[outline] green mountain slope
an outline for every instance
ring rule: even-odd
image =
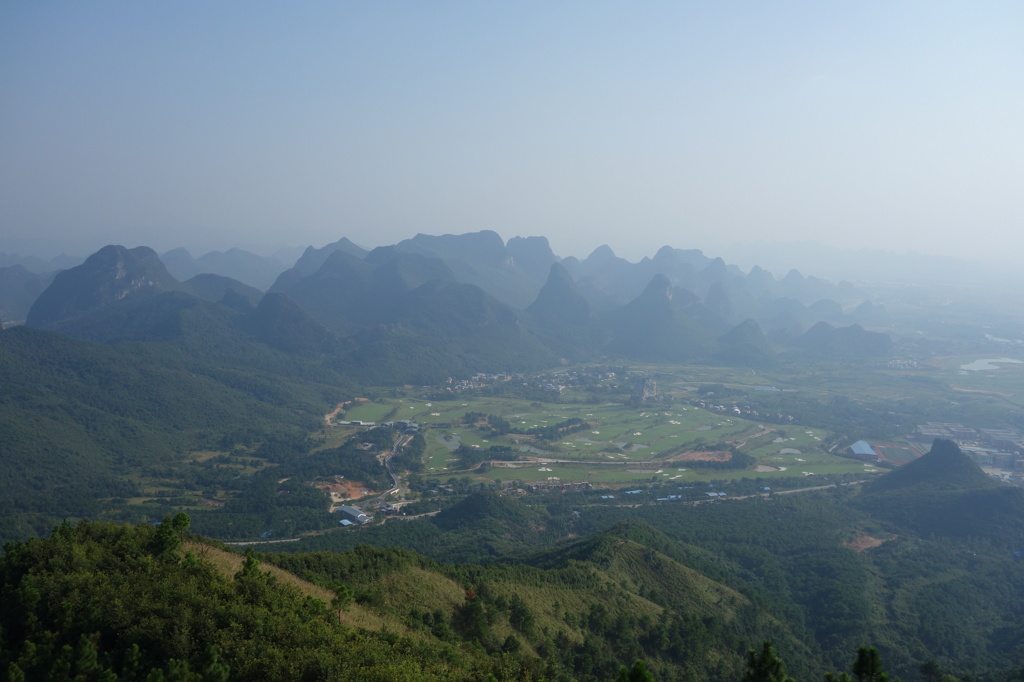
[[[0,561],[0,581],[4,606],[0,620],[0,665],[14,679],[106,679],[141,680],[146,679],[251,680],[354,679],[388,682],[395,680],[478,680],[498,666],[484,657],[438,640],[393,633],[375,633],[341,626],[336,609],[263,572],[255,561],[250,561],[233,577],[222,574],[214,565],[191,554],[183,558],[177,529],[187,524],[187,518],[159,527],[120,527],[95,523],[59,527],[51,539],[10,546]]]
[[[625,357],[654,362],[675,362],[691,360],[702,356],[708,349],[710,338],[708,334],[681,310],[668,278],[659,274],[649,284],[641,295],[629,303],[609,313],[605,321],[612,337],[609,349]]]
[[[521,371],[541,368],[555,363],[554,355],[521,323],[517,313],[475,286],[434,279],[413,290],[397,302],[389,322],[353,336],[353,351],[342,358],[340,367],[365,382],[389,384],[400,383],[437,384],[452,376],[469,376],[477,372]]]
[[[749,318],[718,338],[718,349],[715,354],[716,359],[726,364],[755,367],[763,367],[773,364],[776,358],[776,354],[758,324]]]
[[[989,477],[951,441],[936,438],[930,451],[923,456],[866,485],[858,503],[889,523],[912,528],[921,535],[979,539],[1016,550],[1024,546],[1024,489],[1002,486]]]
[[[997,483],[988,476],[952,441],[937,438],[928,453],[888,473],[865,486],[865,494],[875,494],[893,491],[956,491],[972,489],[989,489],[998,487]]]
[[[48,327],[57,322],[99,309],[113,302],[163,291],[182,290],[182,285],[169,274],[155,252],[147,247],[139,247],[132,249],[110,245],[99,250],[80,265],[58,273],[48,288],[36,299],[27,315],[26,324],[35,327]]]
[[[0,537],[7,539],[40,533],[62,517],[96,516],[105,508],[121,506],[117,499],[138,496],[135,478],[177,462],[190,450],[217,447],[226,435],[247,432],[257,442],[268,434],[307,432],[319,423],[325,407],[351,394],[347,379],[226,333],[224,345],[202,332],[159,343],[104,345],[23,327],[0,331],[0,455],[6,475],[0,478]],[[206,330],[204,315],[185,314],[176,321],[187,330],[194,323]]]
[[[547,281],[534,301],[525,311],[525,317],[538,337],[547,345],[562,356],[572,358],[585,357],[593,353],[603,345],[608,335],[601,325],[589,302],[572,280],[565,267],[558,263],[551,265]]]

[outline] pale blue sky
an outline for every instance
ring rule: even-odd
[[[157,247],[245,244],[320,245],[346,236],[368,247],[426,233],[495,229],[504,236],[546,235],[559,255],[583,255],[604,242],[631,259],[652,253],[663,244],[712,252],[735,242],[813,240],[830,245],[1001,259],[1019,258],[1024,237],[1024,2],[587,2],[213,2],[8,2],[0,4],[0,251],[29,237],[94,246],[113,241]]]

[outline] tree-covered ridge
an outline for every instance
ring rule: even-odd
[[[189,518],[181,513],[156,526],[119,526],[99,523],[61,524],[48,539],[9,544],[0,560],[0,665],[10,679],[154,680],[343,679],[394,680],[570,680],[656,679],[789,681],[821,679],[823,670],[851,670],[829,679],[884,682],[882,661],[902,679],[945,680],[943,671],[999,682],[1019,680],[1021,671],[1009,665],[987,667],[983,641],[992,633],[962,639],[949,612],[922,613],[925,649],[899,649],[892,630],[882,626],[866,636],[879,647],[852,645],[837,651],[834,663],[816,651],[811,633],[786,632],[796,621],[775,602],[748,598],[653,548],[658,545],[692,565],[708,568],[715,556],[677,544],[642,523],[629,523],[536,563],[444,564],[406,550],[359,547],[349,552],[276,555],[263,558],[327,589],[309,590],[275,576],[251,553],[228,568],[214,563],[194,537],[182,544]],[[950,569],[934,554],[902,557],[903,575],[920,589]],[[372,631],[345,626],[350,608],[373,617]],[[842,603],[821,595],[823,608],[843,609]],[[971,619],[967,600],[955,602],[963,617]],[[919,608],[940,594],[921,592]],[[996,580],[995,564],[988,563],[985,580]],[[893,592],[897,601],[906,601],[913,592]],[[947,581],[942,590],[961,589]]]
[[[500,562],[513,562],[510,574],[527,575],[526,565],[545,572],[570,571],[577,581],[585,573],[661,610],[665,628],[677,617],[697,617],[704,625],[688,624],[681,633],[705,626],[736,627],[727,614],[738,613],[751,630],[731,631],[748,644],[769,635],[784,652],[792,674],[801,679],[815,679],[826,669],[843,670],[852,651],[867,641],[878,647],[896,676],[912,680],[919,665],[932,660],[951,673],[979,676],[1007,669],[1024,653],[1024,625],[1018,605],[1024,600],[1024,565],[1001,540],[917,532],[912,525],[889,520],[884,511],[861,505],[861,495],[851,487],[834,491],[698,505],[589,505],[587,493],[552,495],[533,504],[491,493],[474,495],[432,519],[391,523],[356,534],[338,534],[278,545],[278,551],[351,550],[360,542],[385,547],[410,547],[439,561],[485,562],[487,571],[499,571]],[[619,660],[640,654],[653,670],[667,670],[674,654],[658,649],[642,624],[608,645]],[[1022,530],[1020,518],[1000,517],[1004,536]],[[1007,489],[967,491],[981,500],[990,495],[997,505]],[[569,603],[567,596],[550,597],[536,604]],[[915,495],[909,492],[905,504],[913,506]],[[581,536],[576,541],[563,541],[568,534]],[[549,617],[542,606],[535,613]],[[723,595],[702,600],[700,595]]]
[[[7,474],[0,481],[0,538],[17,538],[42,533],[63,517],[97,516],[112,503],[139,495],[137,473],[151,473],[179,462],[188,451],[221,447],[234,434],[247,433],[254,443],[289,434],[305,434],[317,426],[324,405],[349,393],[346,379],[255,345],[223,345],[214,353],[195,346],[200,338],[186,335],[174,342],[144,344],[99,344],[19,326],[0,333],[0,449]]]
[[[182,556],[179,536],[189,519],[176,517],[157,527],[125,527],[92,523],[60,526],[49,539],[10,544],[0,561],[0,581],[4,606],[0,620],[0,665],[11,679],[153,680],[295,680],[306,679],[417,680],[477,680],[499,667],[487,659],[440,642],[394,634],[359,631],[339,625],[336,612],[322,601],[305,596],[262,571],[255,560],[249,560],[235,576],[226,576],[209,563],[191,553]]]
[[[732,650],[742,646],[733,627],[695,615],[666,617],[653,602],[618,586],[609,576],[582,562],[551,571],[524,566],[447,566],[401,550],[361,548],[347,554],[307,554],[275,557],[276,562],[337,594],[327,603],[264,571],[256,557],[249,553],[236,572],[225,572],[196,552],[184,551],[182,539],[190,520],[180,513],[157,526],[118,526],[98,523],[62,524],[49,539],[9,544],[0,560],[0,596],[5,606],[0,617],[0,665],[11,679],[156,680],[258,680],[339,679],[384,680],[613,680],[622,664],[646,652],[657,656],[651,667],[665,679],[718,679],[735,676],[743,659]],[[379,614],[381,631],[356,630],[341,624],[337,615],[354,604]]]

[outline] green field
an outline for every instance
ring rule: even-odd
[[[825,431],[788,425],[784,427],[744,419],[730,411],[710,410],[677,402],[636,409],[618,403],[542,402],[504,397],[474,397],[441,401],[404,397],[362,402],[350,407],[343,417],[347,420],[377,421],[407,419],[426,427],[427,448],[424,461],[427,476],[442,481],[454,475],[474,474],[474,478],[560,483],[585,482],[613,487],[655,482],[681,482],[732,478],[861,473],[870,468],[862,463],[828,454],[821,448],[828,435]],[[586,428],[550,441],[523,434],[492,435],[488,430],[464,423],[467,413],[494,415],[508,421],[513,429],[525,430],[553,426],[574,417],[586,421]],[[460,445],[483,450],[493,446],[508,446],[529,461],[497,462],[484,474],[459,469],[455,451]],[[739,470],[702,468],[698,461],[670,461],[688,451],[726,452],[732,446],[756,458],[756,465]]]
[[[976,397],[1002,401],[1019,407],[1024,405],[1024,364],[1013,354],[986,354],[988,355],[952,356],[941,358],[938,363],[949,377],[951,388],[961,394],[974,393]],[[998,360],[1000,359],[1018,360],[1015,362],[983,362],[987,360]]]
[[[814,403],[826,405],[838,398],[853,406],[878,402],[887,409],[915,406],[943,410],[939,392],[944,385],[960,389],[954,409],[967,421],[973,422],[1013,410],[1017,401],[1024,401],[1024,364],[1002,363],[995,369],[964,373],[960,366],[982,358],[975,356],[950,357],[906,371],[883,367],[824,367],[810,363],[770,371],[703,366],[699,367],[632,366],[628,375],[610,376],[601,386],[607,389],[607,399],[592,387],[568,387],[546,400],[467,394],[434,401],[410,390],[404,395],[354,403],[338,419],[368,421],[413,420],[425,427],[427,446],[424,462],[426,477],[444,481],[453,476],[536,482],[588,482],[616,487],[656,481],[695,481],[749,477],[778,477],[878,473],[877,467],[830,453],[844,447],[828,429],[799,426],[800,419],[782,424],[758,421],[733,409],[733,401],[759,401],[777,411]],[[496,435],[482,424],[466,424],[466,413],[495,416],[507,421],[512,429],[525,431],[550,427],[574,418],[586,421],[585,428],[548,441],[529,434]],[[509,446],[515,455],[530,461],[511,463],[496,461],[488,472],[462,468],[455,452],[461,445],[482,451],[493,446]],[[657,380],[659,394],[670,399],[635,409],[625,404],[626,384],[639,374]],[[685,458],[690,451],[727,453],[731,448],[751,456],[756,462],[742,469],[712,468]],[[893,462],[909,461],[915,454],[896,443],[885,451]],[[832,412],[844,438],[855,439],[860,431],[848,428],[841,412]],[[774,391],[754,391],[758,387],[773,387]],[[706,408],[692,404],[704,398]],[[900,441],[899,436],[891,433],[886,439]]]

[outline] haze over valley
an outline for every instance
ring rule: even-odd
[[[636,658],[658,679],[725,679],[742,673],[745,651],[769,639],[800,677],[845,668],[865,641],[878,648],[891,671],[907,679],[931,669],[1005,679],[1018,651],[1000,632],[1020,632],[1015,597],[997,599],[993,584],[1020,586],[1024,504],[1021,407],[1022,316],[966,289],[889,281],[832,281],[791,270],[782,275],[669,246],[633,263],[604,245],[583,258],[556,256],[545,238],[480,233],[424,235],[368,250],[345,238],[303,251],[290,265],[240,249],[202,254],[110,245],[57,273],[31,258],[7,256],[0,297],[9,318],[1,334],[4,482],[0,526],[7,540],[44,536],[65,518],[95,520],[57,528],[62,541],[106,552],[117,522],[138,528],[118,541],[159,553],[170,569],[201,559],[212,585],[235,574],[245,548],[302,580],[293,597],[264,593],[267,618],[293,620],[289,599],[305,597],[342,606],[315,614],[341,638],[353,626],[368,628],[362,647],[390,646],[373,634],[383,629],[438,643],[456,667],[438,672],[433,654],[405,652],[388,664],[440,679],[474,677],[500,655],[511,678],[607,679]],[[126,636],[101,633],[138,615],[102,616],[61,630],[57,641],[97,631],[112,642],[87,644],[111,672],[134,643],[149,642],[141,667],[160,671],[174,658],[212,671],[206,645],[156,647],[162,621]],[[240,639],[213,627],[213,614],[192,624],[234,675],[264,677],[275,664],[239,656]],[[332,646],[301,638],[263,648],[287,652],[306,671]],[[956,622],[965,602],[991,625],[968,632],[956,625],[940,640],[918,618]],[[17,575],[31,551],[65,551],[30,543],[5,554],[5,576]],[[8,664],[39,672],[49,665],[24,656],[9,638]],[[434,586],[416,601],[395,598],[426,575]],[[232,610],[231,581],[208,604]],[[924,556],[941,593],[918,582]],[[340,676],[355,662],[341,654],[330,669]],[[261,574],[250,556],[237,576]],[[46,589],[62,595],[61,582],[47,577]],[[381,680],[397,674],[394,667],[377,666]]]
[[[1024,308],[1021,291],[1024,70],[1021,3],[429,3],[198,4],[6,3],[0,7],[0,670],[11,680],[194,681],[263,680],[470,681],[1022,682],[1024,654]]]

